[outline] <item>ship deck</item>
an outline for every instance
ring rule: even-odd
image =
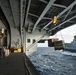
[[[0,75],[39,75],[37,71],[34,66],[28,58],[24,53],[12,53],[7,57],[3,57],[5,58],[0,59]]]

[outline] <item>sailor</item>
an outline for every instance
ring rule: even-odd
[[[0,47],[0,58],[3,58],[3,54],[2,47]]]

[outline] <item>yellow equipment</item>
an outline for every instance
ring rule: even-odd
[[[55,15],[53,19],[53,23],[55,26],[58,22],[57,17]]]
[[[21,52],[21,48],[18,48],[18,52]]]
[[[14,53],[17,53],[18,51],[19,50],[14,50]]]

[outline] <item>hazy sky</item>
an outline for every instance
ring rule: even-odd
[[[65,43],[69,43],[74,39],[74,35],[76,35],[76,24],[72,26],[71,26],[60,31],[53,36],[54,37],[64,40]]]
[[[65,43],[69,43],[74,39],[74,35],[76,35],[76,23],[75,25],[68,27],[60,31],[53,36],[50,36],[51,39],[52,37],[55,38],[59,38],[60,40],[64,40]],[[47,40],[46,42],[42,44],[43,43],[38,44],[38,47],[48,47]]]

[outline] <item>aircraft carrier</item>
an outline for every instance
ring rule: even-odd
[[[73,25],[76,24],[76,0],[0,0],[0,46],[1,48],[6,47],[7,47],[7,51],[9,49],[10,56],[4,57],[1,54],[0,62],[0,75],[39,75],[38,72],[39,74],[38,70],[36,73],[36,68],[34,68],[34,66],[31,62],[29,58],[26,56],[28,56],[37,51],[37,43],[40,42],[44,42],[46,39],[48,42],[48,46],[51,47],[52,43],[50,38],[48,37],[54,35],[59,31],[63,29]],[[61,69],[54,71],[55,69],[50,70],[51,73],[50,73],[45,69],[49,74],[50,75],[76,75],[76,62],[76,58],[70,58],[74,61],[69,61],[69,57],[67,59],[66,55],[63,59],[66,61],[62,60],[62,57],[57,58],[55,56],[56,62],[50,58],[51,60],[50,62],[54,61],[55,65],[56,65],[57,69]],[[65,67],[65,64],[68,63],[70,65],[71,65],[70,62],[74,63],[72,64],[73,66],[69,66],[68,69],[68,71],[67,68],[64,68],[64,70],[63,72],[62,67]],[[58,41],[59,45],[55,42],[55,48],[57,48],[56,45],[61,46],[59,47],[63,46],[62,41]],[[58,59],[58,64],[60,65],[59,61],[59,58],[60,58],[61,62],[61,68],[58,66],[57,68],[57,61]],[[72,68],[69,71],[69,67],[74,67]],[[44,71],[43,75],[47,75]],[[47,55],[43,56],[46,58]],[[45,64],[43,64],[41,65],[45,66]],[[46,60],[47,61],[49,62],[50,61]],[[41,64],[39,63],[38,63],[36,64]],[[62,65],[63,62],[64,65]],[[2,51],[0,52],[1,53],[2,53]],[[42,53],[45,51],[41,52]],[[68,72],[67,74],[66,71]],[[53,74],[52,72],[53,70]],[[74,44],[73,45],[74,47]],[[50,50],[51,52],[51,49]],[[61,72],[63,73],[60,73]],[[70,73],[71,72],[73,73]]]

